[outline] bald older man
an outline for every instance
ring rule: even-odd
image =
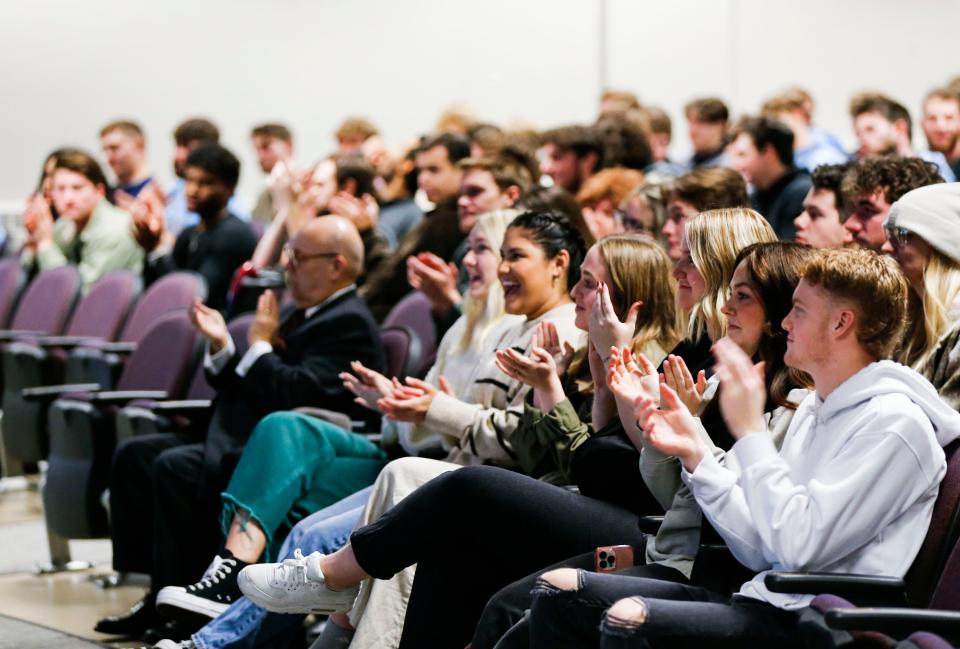
[[[272,292],[261,297],[248,337],[251,346],[241,357],[219,312],[197,302],[191,312],[192,321],[207,342],[204,361],[208,379],[217,392],[205,441],[190,443],[171,433],[134,437],[119,446],[114,457],[110,486],[114,569],[123,572],[144,572],[152,574],[151,592],[127,614],[103,619],[96,626],[100,632],[137,636],[158,623],[153,604],[156,593],[165,586],[192,582],[221,547],[220,498],[255,423],[268,414],[307,405],[343,412],[355,419],[367,419],[370,413],[357,405],[338,377],[354,359],[382,371],[385,364],[377,325],[354,284],[363,266],[363,244],[353,223],[334,215],[313,220],[291,239],[285,249],[287,281],[295,309],[281,317]]]

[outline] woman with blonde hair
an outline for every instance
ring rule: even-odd
[[[883,250],[893,256],[899,264],[911,287],[908,316],[908,327],[899,360],[920,373],[934,385],[943,400],[955,409],[960,408],[960,241],[955,234],[960,226],[960,183],[946,183],[927,186],[909,192],[894,204],[884,225],[887,235]]]

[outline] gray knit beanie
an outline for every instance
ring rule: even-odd
[[[885,227],[899,227],[904,228],[917,235],[934,248],[960,265],[960,182],[951,182],[924,186],[908,192],[892,205],[888,216],[884,223]]]

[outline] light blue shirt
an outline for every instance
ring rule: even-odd
[[[175,236],[188,227],[195,225],[199,222],[200,218],[198,214],[187,209],[185,193],[185,182],[183,178],[178,178],[166,196],[168,200],[165,212],[166,228]],[[235,193],[230,199],[227,206],[227,211],[245,222],[250,222],[251,218],[250,211],[242,200]]]

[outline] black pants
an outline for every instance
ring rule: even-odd
[[[219,522],[221,492],[225,487],[230,475],[210,475],[209,468],[203,466],[204,447],[202,443],[185,444],[177,435],[158,434],[132,438],[121,444],[115,453],[111,478],[111,515],[115,570],[151,573],[154,592],[168,585],[184,585],[196,582],[221,545],[222,537]]]
[[[374,523],[354,532],[351,541],[358,562],[369,575],[386,580],[407,566],[418,565],[400,644],[401,648],[425,647],[462,649],[470,639],[477,620],[490,596],[502,587],[538,569],[601,546],[620,542],[643,546],[646,537],[639,531],[635,514],[609,503],[591,499],[510,471],[491,467],[468,467],[442,475],[422,486]]]
[[[578,571],[578,589],[562,591],[544,580],[536,582],[529,618],[530,649],[557,649],[597,647],[602,649],[717,648],[776,647],[786,649],[801,646],[797,634],[798,613],[781,610],[760,601],[736,596],[729,598],[704,588],[655,579]],[[646,609],[644,621],[611,615],[607,609],[617,601],[626,598],[636,598]]]
[[[532,605],[532,592],[542,574],[557,568],[567,567],[590,571],[594,571],[594,552],[591,551],[538,570],[529,575],[506,586],[496,593],[487,603],[477,625],[471,644],[471,649],[521,649],[529,646],[528,627],[525,615]],[[621,570],[615,574],[664,580],[682,584],[689,583],[684,574],[673,568],[656,564],[640,564]],[[634,554],[638,561],[643,561],[643,547],[637,547]]]

